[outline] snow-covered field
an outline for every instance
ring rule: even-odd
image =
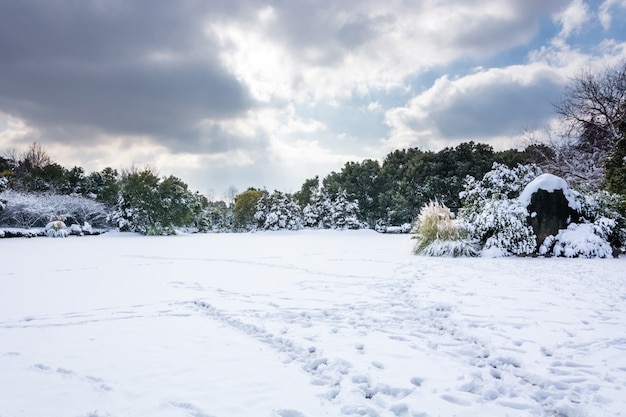
[[[573,417],[626,415],[626,259],[540,259],[536,258],[462,259],[416,257],[411,254],[412,241],[405,235],[383,235],[370,231],[304,231],[245,234],[216,234],[152,238],[116,233],[93,237],[58,239],[0,239],[0,417],[241,416],[564,416]]]

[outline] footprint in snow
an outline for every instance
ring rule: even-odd
[[[294,410],[287,409],[283,410],[278,410],[274,411],[275,416],[280,417],[305,417],[304,414],[300,413],[301,412]]]

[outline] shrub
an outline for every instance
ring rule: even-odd
[[[468,224],[468,230],[470,237],[478,242],[483,248],[483,256],[503,256],[533,253],[536,248],[536,238],[532,227],[527,224],[528,210],[517,198],[527,184],[541,174],[541,170],[534,165],[519,165],[511,169],[501,164],[493,163],[493,169],[484,175],[483,179],[479,181],[472,177],[466,177],[464,184],[464,190],[460,194],[463,204],[458,216]]]
[[[575,223],[570,224],[567,229],[558,232],[557,236],[549,236],[539,250],[540,254],[551,254],[555,256],[593,258],[609,258],[613,256],[613,251],[606,238],[606,234],[612,227],[610,219],[603,218],[596,223],[575,224]]]
[[[0,225],[11,227],[28,229],[35,227],[45,227],[52,216],[62,216],[70,223],[81,223],[88,222],[98,227],[106,227],[108,211],[105,205],[87,198],[76,195],[58,195],[46,193],[24,193],[11,190],[0,193],[0,200],[5,200],[5,208],[0,213]]]
[[[483,245],[484,255],[493,256],[504,256],[534,253],[536,246],[536,236],[531,226],[527,224],[528,211],[518,199],[489,200],[482,206],[482,210],[476,214],[468,227],[470,235],[474,237]]]
[[[414,254],[419,254],[433,256],[477,256],[477,251],[473,242],[465,238],[466,234],[464,230],[458,223],[454,221],[453,216],[449,209],[441,203],[435,201],[431,201],[422,208],[414,226],[416,243],[414,249]]]
[[[62,216],[53,216],[47,224],[45,228],[47,237],[51,237],[56,238],[60,237],[63,238],[68,236],[69,232]]]

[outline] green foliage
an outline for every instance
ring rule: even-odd
[[[626,139],[623,139],[615,144],[612,150],[608,154],[605,160],[605,185],[607,190],[612,193],[617,194],[626,195]]]
[[[209,202],[207,201],[206,205],[197,221],[198,229],[204,232],[224,232],[230,230],[232,226],[233,210],[233,205],[229,205],[223,201],[217,201]]]
[[[437,153],[431,152],[425,152],[415,148],[395,151],[387,155],[381,170],[384,184],[384,191],[379,200],[381,207],[385,209],[385,216],[381,218],[391,224],[399,224],[411,222],[418,214],[420,208],[432,200],[437,200],[456,211],[460,206],[459,193],[463,188],[463,180],[467,176],[481,177],[489,171],[495,160],[514,160],[512,151],[508,157],[501,153],[496,154],[489,145],[466,142],[454,148],[446,148]]]
[[[92,173],[85,178],[85,182],[83,194],[96,199],[97,201],[101,202],[110,207],[114,206],[117,204],[120,187],[120,180],[118,171],[109,167],[105,167],[102,171]]]
[[[257,211],[257,204],[263,195],[263,191],[252,188],[249,189],[238,195],[235,202],[235,206],[233,214],[233,228],[238,231],[246,231],[253,230],[256,225],[255,215]]]
[[[306,179],[300,190],[294,194],[293,199],[303,208],[310,204],[314,204],[316,197],[319,192],[320,183],[318,178],[320,177],[316,176],[310,179]]]
[[[176,228],[194,226],[196,216],[200,213],[202,208],[196,196],[188,190],[187,184],[175,177],[171,176],[161,180],[151,169],[147,168],[141,171],[136,170],[123,175],[120,184],[119,200],[113,218],[121,230],[135,231],[140,233],[153,235],[172,234]]]
[[[380,205],[379,198],[384,189],[384,183],[381,176],[381,168],[378,161],[367,159],[360,163],[354,162],[347,162],[339,173],[333,172],[323,179],[323,187],[331,199],[336,199],[341,192],[345,191],[347,199],[352,201],[357,200],[359,203],[359,218],[372,226],[378,219],[385,216],[385,209]]]

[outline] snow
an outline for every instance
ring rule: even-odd
[[[541,189],[551,193],[557,190],[562,190],[570,208],[577,211],[581,211],[581,206],[576,197],[576,193],[570,189],[565,180],[555,175],[546,173],[547,174],[542,174],[537,177],[526,186],[519,197],[520,202],[526,207],[530,205],[532,195]]]
[[[626,258],[610,259],[522,258],[431,258],[411,255],[413,242],[408,236],[368,231],[303,230],[298,231],[147,237],[124,233],[61,239],[0,239],[0,416],[95,417],[140,416],[279,416],[283,417],[322,416],[618,416],[626,410],[626,282],[623,275]]]
[[[545,239],[550,241],[545,243],[543,248],[550,245],[552,240],[556,241],[553,251],[553,256],[560,256],[571,257],[582,256],[588,258],[598,257],[603,258],[612,257],[613,250],[610,245],[603,237],[598,234],[598,226],[594,224],[570,224],[567,229],[560,230],[554,239]],[[546,249],[540,249],[540,252],[547,253]]]

